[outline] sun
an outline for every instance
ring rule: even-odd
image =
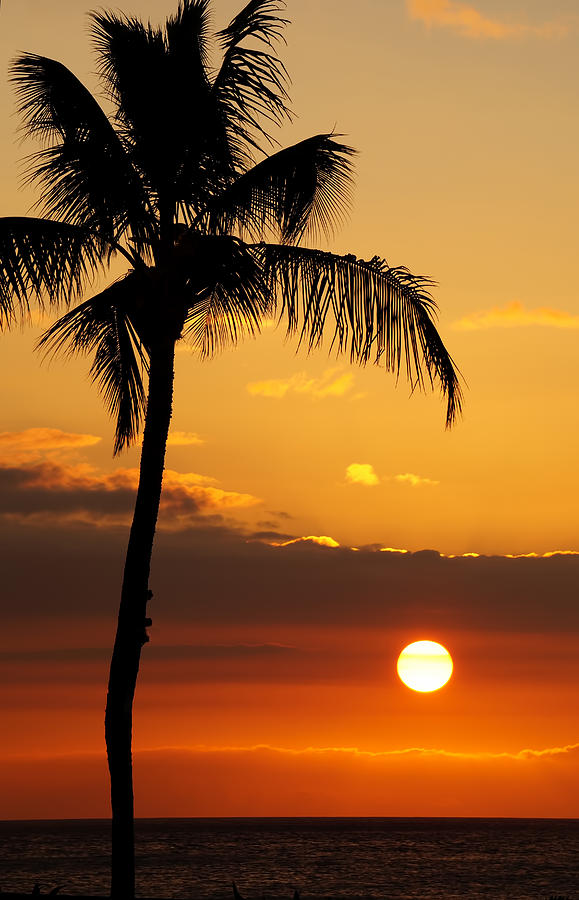
[[[420,692],[429,692],[437,690],[444,686],[450,678],[453,670],[453,664],[452,657],[444,646],[432,641],[425,640],[412,643],[404,648],[397,661],[397,673],[404,684],[413,690]]]

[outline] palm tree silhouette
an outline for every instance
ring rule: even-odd
[[[116,421],[115,454],[134,443],[144,422],[139,481],[124,570],[117,632],[110,670],[105,726],[112,804],[112,896],[134,897],[133,795],[131,746],[133,697],[148,620],[149,570],[161,493],[166,443],[172,411],[175,344],[183,339],[204,357],[259,331],[265,318],[280,315],[300,342],[313,349],[329,331],[332,347],[359,363],[376,362],[398,375],[402,368],[413,387],[438,384],[447,401],[446,422],[450,426],[461,409],[460,379],[433,323],[436,306],[428,291],[433,283],[402,268],[390,268],[379,256],[367,261],[313,249],[304,243],[313,233],[329,234],[349,205],[352,150],[332,134],[320,134],[278,151],[269,131],[290,118],[286,70],[274,51],[285,24],[282,0],[253,0],[215,37],[221,64],[213,70],[210,59],[208,0],[183,0],[162,28],[111,11],[91,14],[92,35],[109,115],[81,82],[61,63],[29,52],[16,60],[11,70],[26,135],[42,140],[42,148],[29,159],[28,180],[40,189],[40,217],[0,219],[0,311],[5,327],[29,312],[31,302],[68,307],[39,342],[48,351],[82,352],[92,356],[91,374]],[[90,281],[119,256],[126,261],[127,273],[98,294],[79,302]]]

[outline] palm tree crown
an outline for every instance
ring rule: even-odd
[[[41,343],[44,347],[92,353],[92,372],[116,421],[115,453],[133,442],[141,426],[147,404],[144,383],[153,342],[163,335],[187,340],[203,354],[210,354],[247,333],[257,332],[264,317],[284,314],[288,329],[311,347],[330,329],[334,347],[358,363],[381,362],[395,374],[404,368],[412,386],[438,382],[447,400],[447,426],[455,419],[462,401],[457,373],[433,323],[436,306],[429,293],[432,282],[374,257],[370,262],[311,249],[302,242],[313,234],[329,233],[349,205],[352,150],[331,134],[320,134],[271,154],[271,129],[289,118],[286,70],[273,51],[284,25],[281,0],[252,0],[216,38],[222,61],[215,72],[210,63],[208,0],[184,0],[162,29],[113,12],[91,15],[92,35],[105,96],[114,113],[110,117],[82,83],[61,63],[29,53],[15,60],[12,72],[26,134],[42,139],[43,148],[29,159],[27,179],[40,187],[40,218],[0,219],[0,311],[5,325],[29,308],[30,301],[71,304],[79,299],[93,276],[115,256],[125,257],[129,271],[108,288],[71,309],[48,330]]]

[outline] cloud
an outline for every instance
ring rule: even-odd
[[[130,521],[138,482],[138,470],[120,468],[105,474],[86,464],[69,465],[54,461],[45,461],[39,463],[15,465],[0,462],[0,507],[3,515],[23,520],[34,518],[63,521],[74,521],[103,526],[125,525]],[[223,489],[215,486],[215,479],[194,473],[180,473],[168,468],[165,472],[159,526],[171,530],[188,528],[199,514],[253,506],[261,501],[252,495]]]
[[[205,443],[205,440],[195,433],[182,431],[173,431],[168,434],[167,446],[186,446],[201,445]]]
[[[399,474],[394,477],[397,482],[403,484],[407,484],[414,488],[414,487],[429,486],[434,486],[439,484],[441,482],[434,480],[411,473],[405,473],[403,474]]]
[[[549,22],[538,25],[532,25],[524,23],[508,23],[484,16],[476,7],[456,0],[406,0],[407,9],[411,18],[422,22],[429,27],[444,27],[452,29],[463,37],[501,40],[519,38],[529,36],[547,38],[560,37],[567,33],[568,28],[562,22]]]
[[[288,640],[259,640],[259,630],[254,631],[256,639],[193,644],[157,643],[159,636],[165,632],[160,616],[153,615],[153,625],[149,632],[151,639],[146,651],[146,680],[156,694],[168,684],[221,686],[225,684],[263,686],[301,685],[320,686],[366,682],[382,673],[384,655],[367,646],[362,650],[350,647],[347,639],[340,642],[317,640],[315,635],[293,634],[295,642]],[[82,644],[82,636],[78,631],[79,647],[61,646],[30,650],[26,648],[0,651],[0,706],[11,705],[41,681],[43,691],[51,684],[55,686],[55,701],[63,685],[84,685],[98,692],[106,682],[106,669],[111,657],[111,647],[103,644],[88,647]],[[29,693],[28,702],[42,705],[42,700]],[[164,698],[163,706],[171,706],[176,699]],[[83,700],[79,693],[78,701],[82,706]]]
[[[351,484],[359,484],[367,486],[374,486],[380,483],[379,479],[371,464],[351,463],[346,470],[346,481]]]
[[[66,432],[56,428],[42,427],[34,427],[20,431],[0,432],[0,457],[20,458],[24,455],[37,456],[47,451],[62,450],[75,450],[92,446],[100,442],[101,438],[92,434],[74,433]]]
[[[441,635],[463,629],[506,634],[579,634],[579,606],[576,600],[579,565],[578,553],[515,558],[502,556],[446,557],[435,551],[394,552],[375,547],[357,549],[322,544],[298,536],[260,535],[258,540],[217,508],[198,510],[192,502],[180,528],[161,526],[155,545],[153,591],[160,600],[165,621],[236,627],[303,625],[413,629],[419,621],[423,634]],[[78,521],[105,525],[114,517],[104,503],[125,503],[114,516],[127,522],[133,495],[122,498],[114,490],[109,497],[100,488],[66,518],[72,498],[59,492],[51,498],[45,488],[30,500],[28,515],[21,511],[28,491],[20,491],[16,497],[0,484],[0,507],[17,515],[0,517],[0,542],[3,548],[0,613],[3,623],[22,621],[27,633],[29,620],[50,616],[53,621],[62,620],[81,623],[114,616],[126,537],[126,528],[79,528]],[[89,501],[96,505],[86,511]]]
[[[142,752],[155,752],[166,751],[198,753],[270,753],[294,757],[313,756],[342,756],[358,758],[375,759],[397,757],[442,757],[454,759],[479,760],[513,760],[520,761],[573,754],[579,751],[579,742],[565,745],[538,749],[525,748],[515,752],[461,751],[416,746],[403,748],[373,751],[347,746],[336,746],[291,748],[261,744],[246,746],[213,746],[199,745],[189,748],[161,747]]]
[[[350,484],[358,484],[366,486],[374,486],[379,484],[380,480],[372,465],[368,464],[352,463],[346,468],[346,482]],[[395,481],[402,484],[407,484],[413,487],[432,486],[438,485],[439,481],[431,479],[411,473],[404,473],[393,476]]]
[[[354,377],[352,373],[348,372],[340,374],[340,369],[328,369],[320,378],[308,378],[305,372],[298,373],[287,379],[274,379],[248,383],[246,387],[251,396],[261,396],[274,399],[283,399],[289,394],[306,395],[318,400],[330,397],[342,397],[353,387]]]
[[[175,644],[169,645],[151,644],[147,651],[149,658],[153,660],[188,661],[233,660],[275,656],[298,652],[298,648],[292,645],[272,641],[267,642],[216,644]],[[111,654],[111,647],[72,647],[68,648],[54,648],[29,651],[0,650],[0,664],[18,662],[27,664],[34,663],[63,663],[75,666],[95,660],[109,662]]]
[[[307,543],[313,544],[327,548],[337,548],[341,545],[336,540],[329,536],[323,535],[316,536],[314,535],[309,535],[280,541],[271,539],[267,541],[271,546],[278,547],[288,547],[292,545]]]
[[[516,300],[502,308],[494,307],[488,310],[479,311],[466,316],[454,323],[452,327],[457,330],[469,331],[496,328],[527,326],[534,325],[567,329],[579,329],[579,315],[573,314],[547,307],[541,307],[530,310],[525,309],[524,305]]]

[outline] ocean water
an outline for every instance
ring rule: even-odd
[[[352,818],[188,819],[138,820],[138,896],[231,900],[231,879],[235,880],[243,897],[291,900],[295,888],[305,900],[328,898],[403,900],[453,900],[466,897],[478,900],[538,900],[561,894],[579,900],[579,820]],[[46,890],[61,884],[63,893],[107,894],[109,887],[108,865],[109,825],[103,820],[0,822],[0,889],[7,891],[30,890],[36,881]]]

